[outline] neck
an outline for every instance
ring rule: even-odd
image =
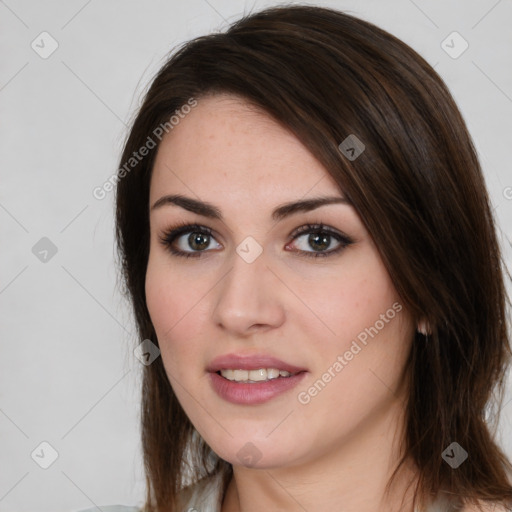
[[[410,461],[403,465],[388,493],[385,488],[401,456],[399,442],[403,434],[403,407],[400,399],[395,401],[377,416],[370,418],[353,433],[350,439],[343,439],[339,446],[330,447],[328,452],[315,454],[314,458],[294,466],[260,469],[233,465],[233,475],[227,488],[222,506],[222,512],[259,512],[263,510],[278,510],[284,512],[303,512],[307,510],[342,510],[346,512],[390,512],[398,510],[413,512],[412,499],[417,471]]]

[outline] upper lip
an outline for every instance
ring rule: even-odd
[[[224,369],[231,369],[254,370],[265,368],[273,368],[287,371],[291,373],[296,373],[306,371],[306,369],[287,363],[277,358],[268,355],[260,354],[245,355],[243,354],[224,354],[213,359],[207,368],[207,371],[214,373]]]

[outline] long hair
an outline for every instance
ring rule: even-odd
[[[490,203],[478,158],[463,119],[446,85],[429,64],[406,44],[372,24],[332,9],[304,6],[270,8],[243,18],[223,32],[200,37],[187,43],[172,54],[154,78],[127,137],[117,177],[116,232],[122,275],[134,312],[140,340],[149,339],[159,345],[145,300],[145,279],[149,250],[149,190],[152,168],[163,130],[168,133],[196,100],[215,93],[232,93],[261,109],[292,132],[324,166],[357,211],[377,248],[402,302],[416,321],[425,318],[430,329],[428,339],[416,332],[407,363],[408,388],[402,456],[388,484],[408,457],[413,460],[419,472],[413,503],[424,506],[441,492],[477,504],[480,499],[512,505],[512,486],[506,475],[512,467],[495,439],[507,368],[511,355],[507,314],[510,302],[506,294],[503,263]],[[144,367],[141,418],[143,452],[147,487],[146,507],[149,512],[177,511],[177,494],[186,483],[231,468],[230,464],[212,456],[212,450],[197,435],[170,386],[161,358]],[[468,453],[468,459],[455,470],[441,455],[454,441]],[[356,159],[342,150],[347,137],[364,143],[364,150]],[[133,155],[151,144],[157,146],[135,161]],[[490,415],[488,405],[499,404]]]

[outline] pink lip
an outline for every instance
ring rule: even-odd
[[[268,401],[280,394],[293,388],[303,379],[307,372],[304,371],[289,377],[280,377],[268,381],[253,383],[238,383],[227,379],[216,373],[209,373],[210,381],[215,392],[223,399],[236,404],[254,405],[263,403]]]
[[[234,354],[225,354],[214,359],[207,368],[207,371],[213,373],[223,369],[231,369],[254,370],[262,368],[274,368],[294,373],[306,371],[306,369],[292,365],[274,357],[261,354],[252,355]]]
[[[225,354],[214,359],[207,368],[214,391],[222,398],[230,402],[237,404],[254,405],[263,403],[296,386],[304,377],[308,373],[306,369],[290,364],[271,356],[262,355]],[[243,383],[231,381],[221,376],[218,372],[223,369],[257,370],[262,368],[274,368],[287,371],[294,375],[287,377],[279,377],[268,381],[253,383]]]

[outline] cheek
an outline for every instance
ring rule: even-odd
[[[297,320],[310,334],[309,339],[314,343],[318,339],[319,350],[325,351],[325,342],[340,350],[366,328],[371,326],[398,300],[398,296],[386,270],[374,251],[347,253],[342,264],[332,271],[321,273],[317,271],[309,276],[303,272],[296,278],[295,288],[298,297],[307,307],[306,315],[297,316]],[[313,329],[317,334],[312,337]],[[304,307],[300,311],[304,313]]]
[[[189,360],[197,362],[197,342],[200,338],[201,327],[204,321],[205,305],[200,299],[206,294],[190,276],[172,270],[167,262],[150,257],[147,270],[145,287],[148,310],[157,335],[164,364],[167,369],[183,370],[183,364]]]
[[[336,276],[318,281],[318,287],[307,286],[300,289],[305,302],[316,317],[313,323],[311,315],[298,320],[312,349],[315,373],[307,384],[317,387],[310,389],[316,405],[305,409],[305,414],[313,416],[333,413],[332,404],[336,404],[339,410],[352,411],[358,417],[388,395],[389,391],[383,382],[394,388],[406,359],[409,346],[407,342],[412,336],[403,306],[385,268],[375,252],[360,254],[352,260],[346,259],[346,265]]]

